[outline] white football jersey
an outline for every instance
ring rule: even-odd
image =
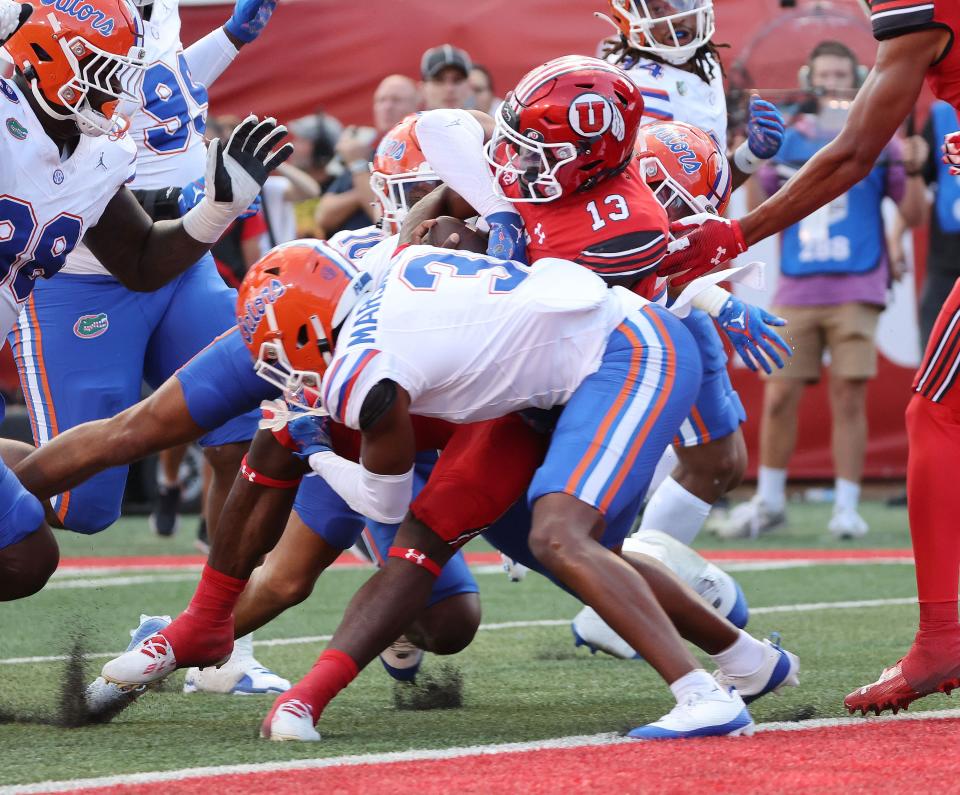
[[[601,278],[580,266],[564,260],[543,259],[529,267],[475,253],[409,245],[396,253],[384,282],[353,310],[340,332],[334,358],[322,381],[323,404],[334,419],[357,429],[362,404],[369,390],[383,379],[393,380],[411,395],[410,413],[458,422],[483,421],[525,408],[547,408],[566,403],[580,383],[599,367],[609,334],[641,299],[620,288],[608,289]]]
[[[720,142],[722,152],[727,149],[727,108],[722,76],[719,65],[714,65],[715,75],[709,83],[692,73],[672,65],[641,58],[635,63],[623,62],[619,64],[641,90],[645,106],[643,123],[662,121],[678,121],[694,125],[712,134]]]
[[[350,261],[357,261],[365,256],[367,252],[381,242],[386,237],[383,231],[378,225],[372,225],[356,230],[341,230],[329,238],[327,242]]]
[[[4,335],[14,326],[22,303],[28,298],[37,278],[50,278],[63,267],[67,254],[76,246],[88,229],[96,225],[108,203],[133,175],[136,149],[128,135],[80,136],[78,146],[68,158],[62,159],[58,146],[46,135],[40,122],[13,81],[0,80],[0,107],[4,126],[0,133],[0,254],[0,324]]]
[[[143,106],[132,113],[128,135],[137,146],[137,163],[136,176],[130,188],[149,189],[187,185],[205,174],[206,148],[203,140],[208,104],[206,88],[192,80],[180,38],[179,0],[155,0],[150,20],[144,20],[144,43],[147,65],[141,88]],[[64,273],[106,275],[106,270],[85,246],[80,246],[68,259]]]

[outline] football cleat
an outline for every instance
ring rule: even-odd
[[[290,689],[290,682],[264,666],[250,656],[236,661],[233,655],[228,662],[218,668],[214,666],[202,668],[193,667],[188,669],[182,691],[187,694],[202,692],[209,693],[243,695],[272,693],[276,694],[285,692]]]
[[[782,526],[786,523],[785,510],[775,511],[768,507],[758,494],[749,501],[738,505],[730,511],[729,519],[723,524],[716,527],[716,533],[718,537],[726,539],[745,538],[753,538]]]
[[[500,552],[501,564],[503,569],[507,575],[510,582],[518,582],[522,581],[530,570],[524,565],[514,560],[505,554]]]
[[[893,666],[884,670],[877,681],[853,691],[844,700],[844,705],[852,715],[859,710],[862,716],[872,712],[877,715],[890,708],[895,715],[900,709],[906,710],[913,701],[936,692],[942,692],[949,695],[951,691],[960,687],[960,670],[955,670],[953,674],[942,679],[928,689],[918,690],[908,683],[903,674],[901,659]]]
[[[828,525],[828,530],[835,537],[841,539],[855,539],[864,537],[869,531],[869,526],[856,510],[850,509],[835,509]]]
[[[179,510],[181,499],[181,489],[179,485],[173,486],[167,486],[160,484],[158,488],[158,494],[156,504],[153,511],[148,518],[149,525],[153,533],[162,537],[171,537],[177,533],[180,523]]]
[[[643,659],[638,653],[610,627],[606,623],[596,612],[592,607],[585,606],[575,617],[571,623],[571,629],[574,639],[575,647],[586,646],[593,655],[598,651],[623,659]]]
[[[315,742],[320,740],[321,736],[316,730],[311,706],[298,699],[292,698],[284,700],[279,699],[273,706],[261,725],[260,734],[261,738],[273,741],[296,741]]]
[[[720,670],[714,672],[714,677],[724,689],[734,688],[747,704],[767,694],[788,686],[799,686],[799,657],[779,646],[779,641],[763,640],[766,647],[765,659],[757,671],[747,675],[729,675]]]
[[[424,652],[402,635],[379,655],[384,668],[390,676],[396,680],[404,682],[413,682],[423,661]]]
[[[719,687],[710,692],[693,694],[682,703],[677,704],[669,713],[657,721],[631,730],[626,735],[631,738],[645,740],[685,739],[701,737],[753,735],[755,727],[752,718],[744,702],[736,692],[726,692]]]
[[[103,676],[99,676],[86,688],[85,697],[88,708],[95,713],[102,713],[127,706],[139,697],[147,688],[146,684],[130,687],[106,680]],[[141,613],[140,624],[134,629],[130,630],[131,639],[126,648],[127,653],[144,640],[165,628],[171,621],[171,616],[149,616]]]
[[[161,632],[149,636],[130,650],[106,663],[102,668],[101,675],[108,683],[112,683],[125,690],[132,689],[142,685],[147,685],[162,680],[177,668],[176,660],[172,647]]]

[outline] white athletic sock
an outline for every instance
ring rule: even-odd
[[[703,669],[695,669],[670,684],[669,686],[676,699],[678,704],[682,704],[688,699],[690,695],[697,694],[705,695],[719,692],[723,693],[723,689],[719,687],[715,679]]]
[[[775,513],[782,512],[785,506],[785,487],[787,474],[787,470],[760,466],[758,473],[758,495],[766,506]]]
[[[241,660],[253,658],[253,632],[234,640],[234,648],[230,659],[234,662]]]
[[[856,511],[858,507],[860,492],[860,484],[841,478],[836,478],[835,483],[835,510],[849,510]]]
[[[659,530],[688,545],[692,542],[702,527],[711,509],[711,505],[692,494],[671,477],[667,477],[648,501],[641,522],[640,530]]]
[[[764,660],[765,652],[765,645],[743,630],[738,630],[739,636],[733,644],[719,653],[710,657],[724,673],[731,676],[744,676],[756,672],[761,666]]]

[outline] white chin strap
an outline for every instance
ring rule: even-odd
[[[68,109],[67,113],[58,112],[44,97],[36,79],[30,81],[31,89],[35,99],[48,115],[57,120],[75,122],[80,133],[90,137],[98,137],[111,132],[114,126],[114,120],[106,117],[89,106],[89,101],[85,98],[77,109]]]

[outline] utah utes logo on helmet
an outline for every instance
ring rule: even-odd
[[[569,108],[568,119],[571,127],[579,135],[585,137],[594,137],[602,135],[609,130],[618,141],[624,140],[625,127],[623,118],[618,108],[604,97],[596,93],[589,92],[581,94],[572,101]]]

